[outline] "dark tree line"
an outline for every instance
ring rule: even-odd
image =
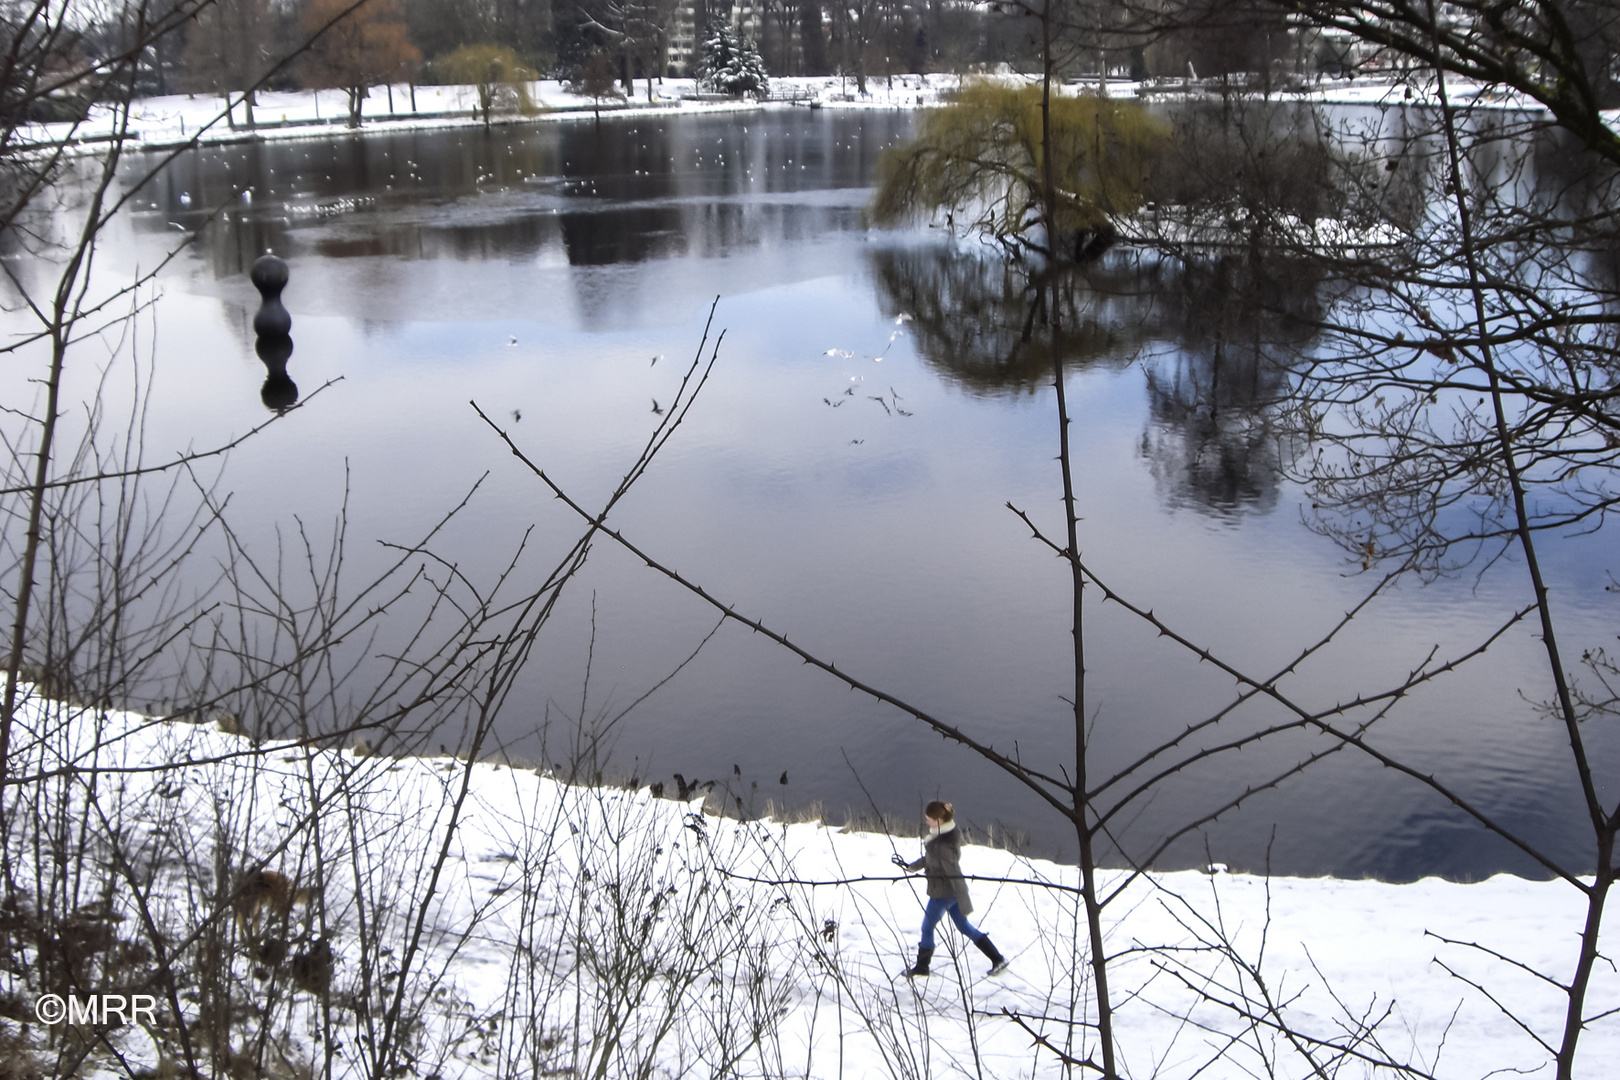
[[[457,81],[442,60],[469,46],[510,49],[525,71],[576,80],[593,54],[603,53],[628,90],[632,80],[696,75],[704,42],[717,22],[725,22],[759,51],[768,73],[777,76],[849,76],[863,92],[868,78],[891,79],[899,74],[1042,69],[1039,23],[1027,5],[904,0],[441,0],[371,0],[348,17],[353,23],[398,22],[405,28],[392,63],[370,66],[402,82],[433,83]],[[1430,42],[1422,5],[1392,2],[1376,9],[1322,1],[1305,13],[1269,0],[1129,0],[1111,5],[1089,0],[1062,9],[1067,43],[1053,59],[1053,74],[1068,81],[1095,78],[1103,70],[1116,77],[1247,81],[1269,91],[1317,74],[1409,69],[1437,49],[1457,56],[1463,72],[1523,88],[1568,55],[1590,74],[1589,83],[1541,87],[1556,99],[1561,118],[1590,117],[1617,101],[1609,19],[1602,4],[1539,6],[1448,5],[1435,42]],[[157,1],[149,11],[167,30],[144,37],[137,73],[137,94],[324,86],[309,63],[281,61],[301,48],[322,5],[316,0]],[[122,21],[89,19],[52,45],[87,60],[119,54]],[[30,31],[25,6],[12,16],[24,41]]]
[[[594,54],[603,53],[628,89],[632,80],[695,75],[704,41],[717,21],[728,23],[758,50],[769,74],[781,76],[849,76],[863,92],[867,79],[914,73],[968,73],[1006,68],[1032,73],[1041,68],[1039,32],[1026,11],[1011,4],[984,5],[942,0],[510,0],[399,0],[394,11],[377,0],[357,6],[352,22],[400,21],[411,63],[380,65],[417,84],[456,81],[440,61],[469,46],[511,49],[522,67],[541,76],[576,78]],[[1058,75],[1079,80],[1106,68],[1114,76],[1221,78],[1249,73],[1267,81],[1341,68],[1355,59],[1316,30],[1305,30],[1286,7],[1261,0],[1149,0],[1144,4],[1072,4],[1068,16],[1089,44],[1061,58]],[[280,62],[306,42],[318,0],[157,1],[149,10],[168,27],[164,34],[145,36],[138,71],[137,93],[213,92],[322,85],[306,64]],[[72,49],[86,58],[118,54],[121,21],[110,19],[74,27]],[[1341,39],[1354,19],[1326,11],[1322,22]],[[1606,40],[1604,26],[1595,24],[1586,49]],[[26,34],[27,16],[18,14],[19,30]]]

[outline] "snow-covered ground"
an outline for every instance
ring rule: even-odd
[[[496,122],[547,122],[592,116],[596,107],[615,114],[637,114],[815,106],[828,108],[867,109],[922,108],[937,105],[963,82],[963,75],[935,74],[868,78],[863,95],[852,78],[828,77],[772,78],[770,101],[725,100],[699,94],[694,79],[653,80],[636,80],[634,94],[597,101],[572,93],[565,83],[549,79],[526,84],[536,115],[496,114]],[[212,95],[177,95],[137,99],[128,117],[131,136],[150,146],[176,145],[197,137],[206,142],[245,138],[325,138],[347,123],[347,98],[343,90],[260,92],[254,111],[255,128],[251,136],[243,127],[233,127],[226,115],[224,98]],[[477,89],[471,86],[418,86],[374,86],[362,103],[364,130],[377,131],[476,124]],[[1319,79],[1305,91],[1273,94],[1274,99],[1330,104],[1397,106],[1435,104],[1439,100],[1431,80],[1363,79]],[[27,141],[48,143],[103,138],[113,129],[114,113],[98,106],[83,124],[32,124],[24,133]],[[1446,85],[1452,102],[1499,109],[1540,108],[1522,97],[1455,80]],[[1174,80],[1148,84],[1112,79],[1109,95],[1128,99],[1181,95],[1188,89]],[[1095,92],[1094,80],[1067,83],[1065,92]],[[246,124],[239,97],[233,99],[233,116],[239,125]],[[995,76],[1016,81],[1020,76]]]
[[[84,712],[53,725],[54,707],[12,740],[18,758],[73,758],[75,815],[115,823],[143,888],[114,891],[124,936],[139,936],[138,895],[172,944],[208,921],[218,865],[264,866],[325,888],[319,922],[332,951],[329,1029],[315,993],[290,988],[298,977],[253,962],[239,941],[231,957],[245,1054],[257,1023],[286,1062],[320,1063],[329,1030],[336,1076],[360,1075],[365,1049],[398,986],[415,1076],[641,1075],[759,1076],[1065,1076],[1058,1050],[1075,1059],[1096,1055],[1083,918],[1076,908],[1077,869],[976,845],[963,850],[979,924],[1012,961],[1006,973],[989,979],[984,958],[946,926],[930,979],[895,978],[914,954],[924,897],[922,881],[895,871],[890,855],[916,856],[919,840],[760,819],[743,821],[636,789],[569,786],[532,769],[440,758],[394,758],[262,744],[208,726]],[[1583,906],[1569,884],[1498,877],[1479,883],[1309,880],[1182,872],[1130,878],[1108,872],[1105,925],[1114,953],[1108,972],[1122,1070],[1131,1077],[1368,1076],[1370,1060],[1396,1060],[1431,1076],[1552,1075],[1543,1039],[1557,1045],[1566,1000],[1554,986],[1514,964],[1564,979],[1575,961]],[[1577,1076],[1609,1076],[1620,1055],[1620,1015],[1607,1015],[1582,1037]],[[1620,1007],[1620,974],[1600,964],[1587,1015]],[[135,1061],[155,1061],[151,1040],[138,1028],[120,1028],[113,1041]],[[106,1058],[93,1058],[83,1075],[114,1075]],[[409,951],[417,910],[425,913],[419,951]],[[200,991],[187,980],[179,998],[189,1013]],[[0,973],[14,997],[26,989],[16,973]],[[83,770],[93,756],[103,770],[92,782]]]
[[[941,94],[959,86],[957,75],[901,76],[868,79],[866,95],[857,94],[855,80],[832,77],[771,80],[772,101],[719,99],[699,94],[693,79],[653,80],[650,94],[646,80],[636,80],[634,94],[595,100],[572,93],[564,83],[554,80],[531,82],[525,87],[537,112],[531,116],[496,111],[497,123],[543,122],[593,117],[596,107],[609,114],[667,113],[671,111],[715,111],[816,105],[835,108],[914,108],[937,104]],[[365,130],[376,131],[479,124],[475,86],[419,86],[399,85],[372,87],[362,103]],[[224,98],[200,93],[137,99],[131,106],[128,131],[146,145],[170,145],[185,142],[203,132],[202,141],[235,140],[249,135],[243,126],[233,127],[226,116]],[[254,135],[261,138],[326,137],[347,125],[347,95],[340,90],[306,91],[262,92],[256,96]],[[115,121],[111,110],[97,107],[84,124],[33,124],[26,134],[30,140],[43,142],[105,137]],[[239,126],[246,123],[239,96],[233,98],[232,115]]]

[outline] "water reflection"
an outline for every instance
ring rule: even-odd
[[[1165,502],[1229,513],[1248,506],[1263,511],[1274,506],[1288,442],[1272,421],[1276,409],[1289,393],[1288,366],[1311,349],[1318,336],[1313,327],[1323,308],[1323,277],[1319,265],[1296,260],[1257,260],[1244,256],[1220,256],[1201,261],[1156,262],[1151,271],[1158,284],[1162,326],[1171,344],[1144,361],[1150,415],[1139,445]]]
[[[287,372],[287,364],[293,352],[293,343],[290,337],[258,338],[255,344],[256,353],[267,369],[267,375],[260,392],[261,400],[267,409],[280,412],[292,407],[298,400],[299,390]]]
[[[216,278],[241,274],[266,249],[339,258],[515,260],[544,256],[572,266],[593,266],[693,256],[723,256],[740,249],[787,244],[833,232],[859,231],[867,184],[878,153],[911,130],[910,114],[880,113],[834,122],[795,113],[763,113],[742,119],[680,117],[546,125],[495,131],[431,131],[214,147],[183,156],[160,175],[142,206],[148,231],[200,227]]]
[[[1061,284],[1058,302],[1062,317],[1056,339],[1043,324],[1024,269],[971,247],[935,244],[881,249],[871,256],[880,305],[890,318],[910,317],[919,356],[943,378],[977,395],[1029,394],[1051,384],[1054,346],[1066,367],[1117,369],[1135,363],[1144,370],[1150,412],[1138,445],[1166,501],[1226,513],[1246,506],[1266,511],[1276,502],[1282,443],[1271,422],[1271,411],[1287,392],[1286,364],[1313,344],[1312,320],[1322,309],[1321,274],[1304,265],[1228,256],[1189,262],[1121,252],[1076,272]]]
[[[978,394],[1029,393],[1051,384],[1053,335],[1038,323],[1039,314],[1026,271],[1003,260],[965,248],[944,244],[879,250],[872,258],[880,305],[890,317],[910,314],[919,355],[945,379]],[[1061,320],[1055,343],[1067,366],[1127,365],[1151,335],[1152,297],[1134,296],[1105,268],[1095,268],[1095,276],[1076,277],[1060,293]]]

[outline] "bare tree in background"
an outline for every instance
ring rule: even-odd
[[[254,128],[255,89],[272,64],[271,50],[275,43],[276,20],[268,0],[218,0],[202,10],[189,30],[183,60],[188,88],[217,92],[229,99],[232,93],[240,93],[245,127]],[[234,113],[228,113],[228,120],[235,125]]]
[[[358,5],[351,0],[308,0],[299,19],[302,32],[312,43],[303,67],[305,85],[317,88],[335,88],[345,90],[348,101],[348,127],[359,128],[362,120],[362,103],[372,86],[401,81],[409,77],[421,59],[421,53],[411,41],[396,0],[366,0]]]
[[[621,78],[627,95],[634,95],[634,78],[639,74],[647,80],[647,99],[652,100],[654,79],[662,77],[668,45],[668,30],[674,11],[673,0],[591,0],[580,7],[582,30],[602,49],[617,56]]]

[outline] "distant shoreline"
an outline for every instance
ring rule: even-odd
[[[363,124],[348,128],[346,94],[335,90],[265,92],[256,96],[254,127],[234,126],[219,95],[174,95],[133,101],[126,136],[113,134],[111,109],[97,109],[84,122],[29,125],[23,131],[33,139],[20,150],[94,153],[104,144],[122,139],[127,147],[152,150],[271,141],[486,126],[478,112],[475,86],[374,86],[363,104]],[[854,79],[834,76],[775,78],[768,99],[724,99],[701,93],[692,79],[666,79],[653,83],[650,101],[642,96],[643,80],[632,95],[600,101],[578,95],[558,80],[536,81],[524,86],[538,112],[497,114],[487,126],[507,128],[595,118],[600,114],[624,119],[800,107],[867,110],[924,109],[942,105],[970,74],[910,75],[869,77],[865,95],[856,94]],[[1380,77],[1323,79],[1308,87],[1275,91],[1269,99],[1281,102],[1381,107],[1436,106],[1439,100],[1423,82]],[[1161,102],[1212,99],[1229,92],[1258,98],[1257,91],[1191,80],[1161,80],[1153,83],[1109,80],[1109,95],[1132,101]],[[1521,95],[1496,92],[1483,86],[1458,83],[1447,86],[1452,102],[1491,110],[1544,112],[1540,104]],[[1081,78],[1063,84],[1067,92],[1089,92],[1097,82]],[[242,115],[239,98],[230,113]],[[1618,114],[1606,117],[1612,125],[1620,120]]]
[[[96,108],[84,122],[29,125],[22,130],[31,140],[24,149],[94,152],[102,145],[121,138],[129,148],[169,150],[190,146],[225,145],[280,140],[485,126],[473,85],[419,86],[400,85],[373,88],[364,101],[361,126],[348,128],[346,95],[342,90],[265,92],[256,96],[253,128],[231,122],[243,115],[239,97],[235,99],[228,117],[224,99],[217,95],[174,95],[138,99],[132,103],[125,136],[114,135],[112,110]],[[638,80],[635,94],[598,101],[572,93],[565,84],[551,79],[525,85],[536,113],[496,112],[489,127],[515,127],[609,116],[618,117],[689,115],[805,106],[863,109],[913,109],[935,106],[961,82],[957,75],[897,76],[869,79],[867,95],[855,96],[853,79],[830,77],[774,80],[768,99],[726,99],[699,94],[694,79],[668,79],[655,83],[651,102],[641,95],[646,83]]]

